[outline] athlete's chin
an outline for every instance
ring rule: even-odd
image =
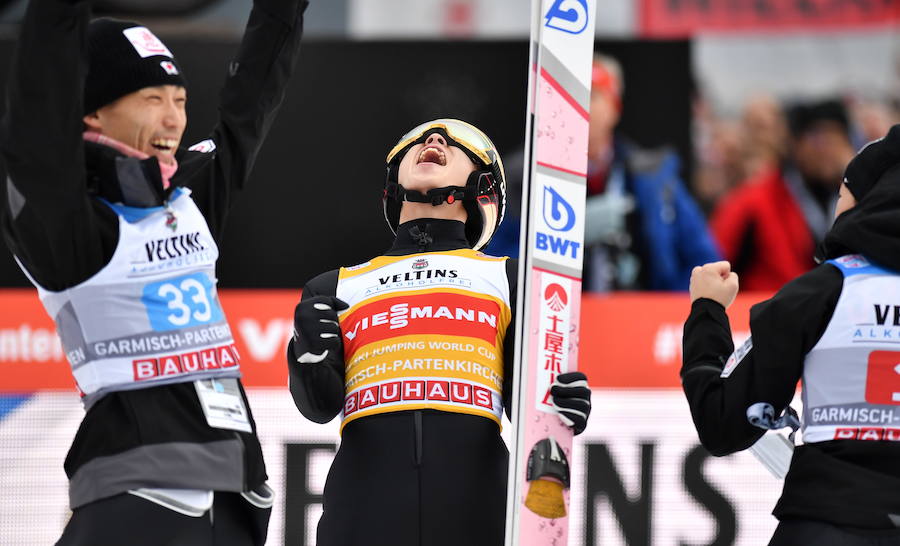
[[[405,189],[427,193],[428,190],[447,186],[449,184],[444,176],[418,176],[408,178],[405,182],[401,182],[401,184]]]

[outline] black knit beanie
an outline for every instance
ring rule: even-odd
[[[876,185],[876,184],[888,170],[900,163],[900,125],[894,125],[884,137],[868,144],[851,160],[846,169],[844,177],[844,183],[858,202]]]
[[[123,96],[143,88],[168,84],[186,87],[186,81],[177,62],[163,43],[147,29],[138,23],[107,18],[101,18],[91,22],[88,29],[88,69],[84,93],[84,113],[91,113]]]

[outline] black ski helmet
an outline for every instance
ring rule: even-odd
[[[461,200],[467,212],[466,237],[472,248],[478,250],[487,245],[502,221],[506,205],[506,193],[505,174],[502,161],[493,143],[482,131],[470,124],[457,119],[436,119],[422,124],[405,134],[389,152],[386,159],[387,173],[383,197],[384,216],[395,235],[398,227],[402,202],[406,201],[430,203],[435,206]],[[451,186],[429,190],[427,194],[405,189],[398,182],[398,166],[405,154],[412,146],[424,142],[427,136],[436,132],[440,134],[452,145],[462,150],[476,165],[476,170],[470,174],[465,187]]]

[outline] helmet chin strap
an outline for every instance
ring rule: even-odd
[[[438,206],[444,203],[452,204],[458,201],[471,200],[475,199],[475,195],[474,188],[468,187],[450,186],[428,190],[426,194],[415,190],[408,190],[398,183],[391,182],[385,190],[387,197],[399,202],[404,202],[429,203],[433,206]]]
[[[457,186],[449,186],[431,189],[425,193],[415,190],[407,189],[397,182],[388,182],[385,189],[385,197],[398,202],[405,202],[429,203],[434,206],[438,206],[444,203],[452,204],[458,201],[474,201],[477,196],[477,184],[473,184],[483,172],[476,170],[471,173],[465,187]]]

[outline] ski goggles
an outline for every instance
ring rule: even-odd
[[[452,119],[439,119],[421,124],[404,135],[397,144],[390,151],[385,162],[390,163],[402,152],[409,147],[424,140],[428,134],[436,131],[442,133],[456,145],[468,153],[474,159],[478,159],[484,166],[490,166],[495,162],[496,152],[494,145],[486,135],[474,126],[460,120]]]

